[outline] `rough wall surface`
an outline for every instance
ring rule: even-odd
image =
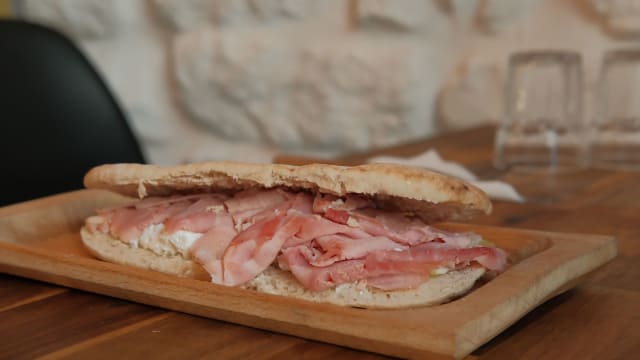
[[[602,50],[613,45],[638,44],[640,9],[620,1],[594,0],[224,0],[14,0],[17,15],[58,28],[77,41],[100,70],[123,105],[150,161],[164,164],[215,159],[267,161],[277,152],[329,156],[399,143],[448,129],[499,121],[506,60],[510,51],[528,48],[568,48],[582,52],[585,58],[587,84],[593,83]]]

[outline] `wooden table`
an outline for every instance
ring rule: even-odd
[[[615,235],[619,242],[619,256],[580,286],[547,302],[470,356],[484,359],[545,358],[553,359],[570,358],[606,359],[613,358],[640,358],[640,173],[618,172],[593,169],[552,175],[496,171],[491,165],[493,129],[486,127],[442,136],[373,153],[353,155],[339,161],[349,164],[360,162],[369,156],[381,153],[408,156],[435,147],[445,159],[462,162],[483,178],[500,178],[510,182],[533,201],[525,204],[495,202],[493,214],[474,221],[479,224],[568,232],[583,232]],[[41,357],[50,358],[205,358],[278,359],[298,358],[321,359],[381,359],[386,357],[340,347],[160,309],[7,275],[0,274],[0,358],[12,359]],[[295,163],[309,160],[282,156],[277,161]]]

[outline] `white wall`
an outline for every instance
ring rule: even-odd
[[[74,38],[97,65],[124,106],[151,162],[166,164],[216,159],[267,161],[278,151],[327,156],[397,143],[452,128],[461,128],[499,120],[502,109],[501,99],[507,55],[512,51],[529,48],[569,48],[584,54],[586,84],[593,85],[602,51],[610,47],[639,45],[640,1],[634,0],[221,0],[14,0],[19,16],[54,26]]]

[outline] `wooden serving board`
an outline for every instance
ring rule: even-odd
[[[441,228],[475,231],[509,252],[510,267],[496,278],[459,299],[443,305],[397,310],[369,310],[314,303],[217,285],[204,281],[180,278],[146,270],[108,263],[92,258],[81,246],[78,232],[84,218],[92,214],[95,208],[110,206],[127,200],[122,197],[101,191],[83,190],[28,202],[0,209],[0,271],[147,304],[245,325],[394,356],[422,358],[427,355],[460,359],[491,339],[544,301],[576,285],[579,280],[615,257],[617,252],[615,239],[607,236],[576,234],[567,234],[454,224],[442,224]]]

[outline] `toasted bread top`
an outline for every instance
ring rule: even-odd
[[[132,164],[114,164],[98,166],[87,173],[83,181],[87,188],[105,189],[131,197],[164,196],[175,194],[206,192],[233,192],[254,187],[268,188],[281,187],[343,196],[353,194],[370,197],[379,207],[412,214],[427,222],[450,220],[454,221],[467,220],[481,213],[490,213],[492,206],[488,196],[481,190],[461,180],[423,169],[392,164],[368,164],[356,166],[343,166],[316,164],[299,166],[276,164],[258,164],[234,162],[208,162],[171,166]]]

